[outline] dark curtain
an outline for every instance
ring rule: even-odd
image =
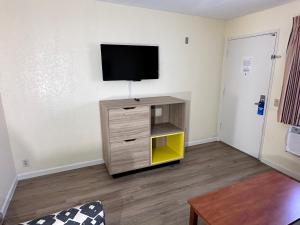
[[[298,16],[293,18],[293,26],[288,45],[287,52],[285,70],[283,83],[280,101],[278,112],[278,121],[287,124],[296,126],[300,126],[300,16]]]

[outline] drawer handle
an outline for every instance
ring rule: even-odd
[[[127,139],[129,140],[125,140],[125,142],[132,142],[136,140],[137,139]]]
[[[135,107],[127,107],[123,108],[125,110],[129,110],[137,108]]]

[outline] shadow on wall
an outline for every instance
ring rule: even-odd
[[[12,152],[14,156],[14,161],[16,169],[16,172],[19,173],[22,168],[24,168],[23,164],[23,160],[28,159],[28,156],[32,157],[31,156],[31,147],[29,143],[24,137],[24,135],[22,135],[16,131],[16,129],[10,125],[7,125],[10,127],[9,132],[10,139],[12,144],[11,145],[13,149],[17,149],[22,152],[16,152],[12,151]]]
[[[47,120],[43,121],[37,130],[42,131],[46,129],[47,133],[47,136],[41,135],[40,145],[49,150],[46,158],[41,159],[47,161],[49,166],[58,166],[92,160],[97,160],[102,158],[101,143],[100,115],[98,102],[89,102],[76,106],[71,106],[58,113],[51,117],[47,117]],[[50,165],[49,162],[53,162]]]
[[[100,47],[100,43],[92,43],[94,44],[89,44],[88,51],[89,60],[88,62],[90,65],[86,68],[90,68],[90,77],[91,81],[96,82],[104,81],[102,79],[102,69],[101,60]]]
[[[81,159],[89,152],[94,152],[95,150],[91,150],[91,146],[78,146],[77,148],[73,146],[69,148],[56,146],[56,148],[51,147],[51,149],[45,149],[41,148],[37,149],[33,148],[22,136],[25,136],[19,134],[12,130],[12,135],[14,138],[15,147],[23,151],[18,155],[17,162],[15,162],[18,166],[16,171],[20,174],[28,172],[37,172],[40,170],[54,169],[57,167],[65,166],[67,164],[79,163],[87,160]],[[23,160],[27,160],[29,166],[24,166]],[[99,157],[92,159],[95,160],[101,159],[101,154],[99,151]]]
[[[10,135],[14,151],[16,167],[19,173],[61,166],[69,164],[101,159],[102,155],[100,146],[101,142],[100,116],[98,102],[94,102],[83,104],[79,106],[71,106],[61,107],[60,110],[40,110],[34,124],[30,125],[30,120],[23,125],[27,128],[26,132],[10,123]],[[23,167],[23,161],[27,159],[29,162],[29,167]]]

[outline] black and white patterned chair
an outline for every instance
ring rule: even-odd
[[[20,225],[105,225],[105,219],[103,207],[102,203],[99,201],[94,201],[96,202],[92,202],[66,210],[56,213],[52,214],[36,219],[19,224]]]

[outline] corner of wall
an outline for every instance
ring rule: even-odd
[[[4,219],[7,212],[9,206],[12,199],[17,186],[18,182],[17,176],[16,176],[6,196],[4,203],[1,208],[0,212],[3,214],[3,217]]]

